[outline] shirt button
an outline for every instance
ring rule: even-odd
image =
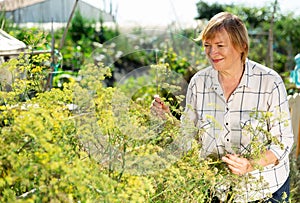
[[[229,142],[229,139],[226,140]]]
[[[229,111],[229,109],[230,108],[226,107],[226,110]]]
[[[228,123],[225,124],[228,125]]]

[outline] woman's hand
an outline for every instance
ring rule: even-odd
[[[232,154],[228,154],[223,157],[222,158],[222,159],[227,165],[233,174],[239,175],[241,176],[245,174],[254,170],[254,169],[251,163],[248,159],[238,156],[240,155]]]
[[[168,118],[166,117],[167,113],[168,115],[172,114],[170,112],[169,106],[168,106],[162,101],[158,95],[156,95],[155,94],[154,99],[152,103],[150,108],[153,115],[154,114],[156,116],[160,117],[160,118],[164,119]]]
[[[266,150],[262,155],[260,159],[253,161],[255,160],[251,160],[251,161],[236,154],[228,154],[223,157],[222,158],[222,159],[228,166],[232,173],[239,175],[243,175],[254,170],[254,166],[259,166],[264,167],[270,165],[277,165],[279,162],[278,158],[275,155],[271,150]]]

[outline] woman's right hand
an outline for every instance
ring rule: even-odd
[[[150,109],[153,115],[157,116],[163,119],[166,119],[167,117],[167,115],[171,115],[170,111],[169,106],[164,103],[158,95],[155,95],[151,105]]]

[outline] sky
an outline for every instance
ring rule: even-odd
[[[197,16],[196,3],[200,0],[112,0],[115,10],[117,7],[117,15],[116,15],[118,23],[128,23],[138,25],[167,25],[173,22],[177,22],[183,26],[186,24],[193,24],[193,18]],[[241,4],[252,7],[253,6],[257,6],[259,7],[271,4],[275,0],[205,0],[205,2],[212,3],[217,2],[221,4],[231,4],[229,3],[237,4]],[[285,12],[289,11],[293,12],[297,15],[300,15],[300,0],[278,0],[280,10]],[[109,8],[109,4],[110,0],[83,0],[91,3],[95,5],[103,5],[103,2],[106,2],[106,7]]]

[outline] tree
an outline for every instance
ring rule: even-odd
[[[84,38],[91,38],[92,35],[93,37],[94,32],[91,25],[94,22],[89,21],[89,20],[84,18],[81,14],[79,10],[78,9],[75,13],[73,20],[72,19],[71,24],[70,33],[74,42],[78,41]]]
[[[198,16],[194,19],[209,19],[215,15],[216,14],[220,12],[225,11],[227,6],[218,3],[214,3],[210,5],[207,3],[201,0],[197,3],[196,3],[198,14]]]

